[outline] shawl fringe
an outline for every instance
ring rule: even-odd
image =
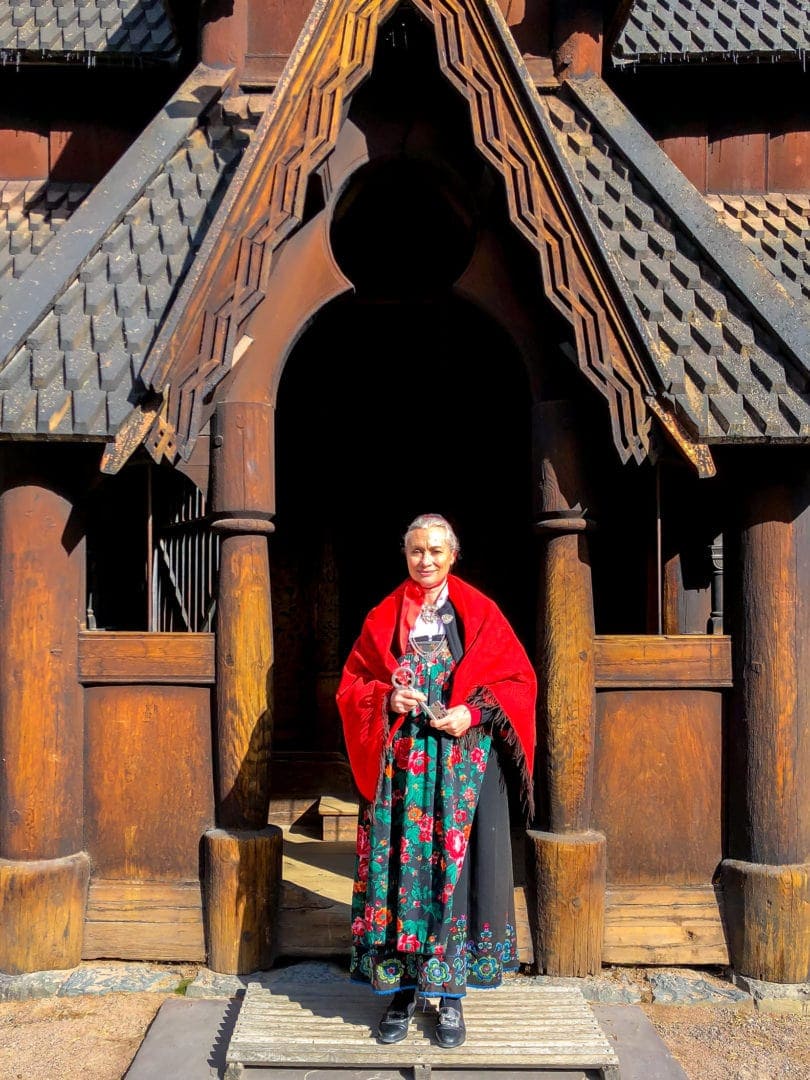
[[[507,715],[500,706],[492,693],[485,687],[476,687],[467,703],[475,707],[487,710],[494,731],[505,747],[518,775],[521,808],[527,821],[533,820],[535,809],[532,770],[528,762],[519,736]]]

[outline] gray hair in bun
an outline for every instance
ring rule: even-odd
[[[453,528],[445,518],[438,514],[422,514],[415,518],[408,527],[402,540],[405,545],[411,533],[420,529],[441,528],[445,531],[448,544],[453,554],[458,556],[460,548],[459,541]]]

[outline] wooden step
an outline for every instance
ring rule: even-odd
[[[278,955],[286,957],[347,957],[351,946],[350,923],[355,854],[355,840],[328,843],[286,831],[284,844],[283,877],[278,942]],[[532,963],[533,954],[524,887],[515,888],[515,908],[518,951],[522,963]]]
[[[334,796],[324,795],[319,799],[318,812],[321,819],[321,833],[323,841],[356,841],[359,807],[357,800],[350,800],[338,798]]]
[[[449,1052],[432,1042],[437,1012],[432,1004],[424,1011],[417,1009],[406,1040],[392,1045],[379,1045],[373,1036],[382,1011],[382,1000],[365,987],[352,984],[319,984],[269,989],[254,983],[248,985],[226,1056],[228,1080],[249,1079],[253,1070],[298,1067],[413,1068],[417,1080],[429,1080],[431,1068],[473,1069],[484,1073],[489,1069],[506,1068],[510,1070],[569,1069],[600,1070],[605,1078],[619,1080],[618,1057],[578,988],[539,986],[518,979],[495,992],[470,992],[463,1002],[468,1036],[464,1045]]]

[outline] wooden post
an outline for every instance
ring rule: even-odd
[[[742,516],[734,557],[727,560],[733,573],[731,630],[734,661],[735,704],[730,738],[729,827],[729,857],[721,865],[732,964],[741,974],[777,983],[800,983],[810,980],[810,591],[810,488],[807,467],[786,470],[783,458],[770,457],[768,474],[758,477],[747,469]]]
[[[216,698],[216,771],[217,823],[222,827],[205,835],[206,885],[206,927],[210,966],[225,973],[239,974],[270,966],[275,938],[276,913],[281,877],[281,831],[268,825],[270,743],[272,726],[272,625],[268,541],[274,505],[272,457],[273,443],[273,409],[269,404],[228,402],[218,406],[212,452],[212,506],[216,527],[222,531],[216,634],[217,681]]]
[[[10,974],[75,966],[80,961],[84,914],[90,866],[83,848],[83,710],[78,674],[79,611],[83,595],[84,538],[71,502],[35,475],[21,470],[7,474],[0,498],[0,742],[0,970]]]
[[[600,971],[604,918],[605,874],[605,837],[590,830],[594,756],[595,704],[593,603],[591,577],[585,534],[588,525],[580,501],[579,452],[572,418],[566,402],[544,402],[535,407],[535,444],[540,465],[540,512],[537,529],[544,544],[541,568],[538,645],[540,740],[537,771],[540,830],[528,832],[527,883],[536,962],[540,971],[558,975],[583,975]]]

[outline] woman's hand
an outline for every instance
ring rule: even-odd
[[[432,727],[444,733],[457,737],[461,736],[470,728],[472,720],[470,709],[466,705],[462,704],[452,708],[439,720],[430,722]]]
[[[419,707],[420,703],[426,700],[425,695],[419,691],[415,689],[407,687],[397,687],[391,693],[389,699],[389,710],[397,715],[401,715],[406,714]]]

